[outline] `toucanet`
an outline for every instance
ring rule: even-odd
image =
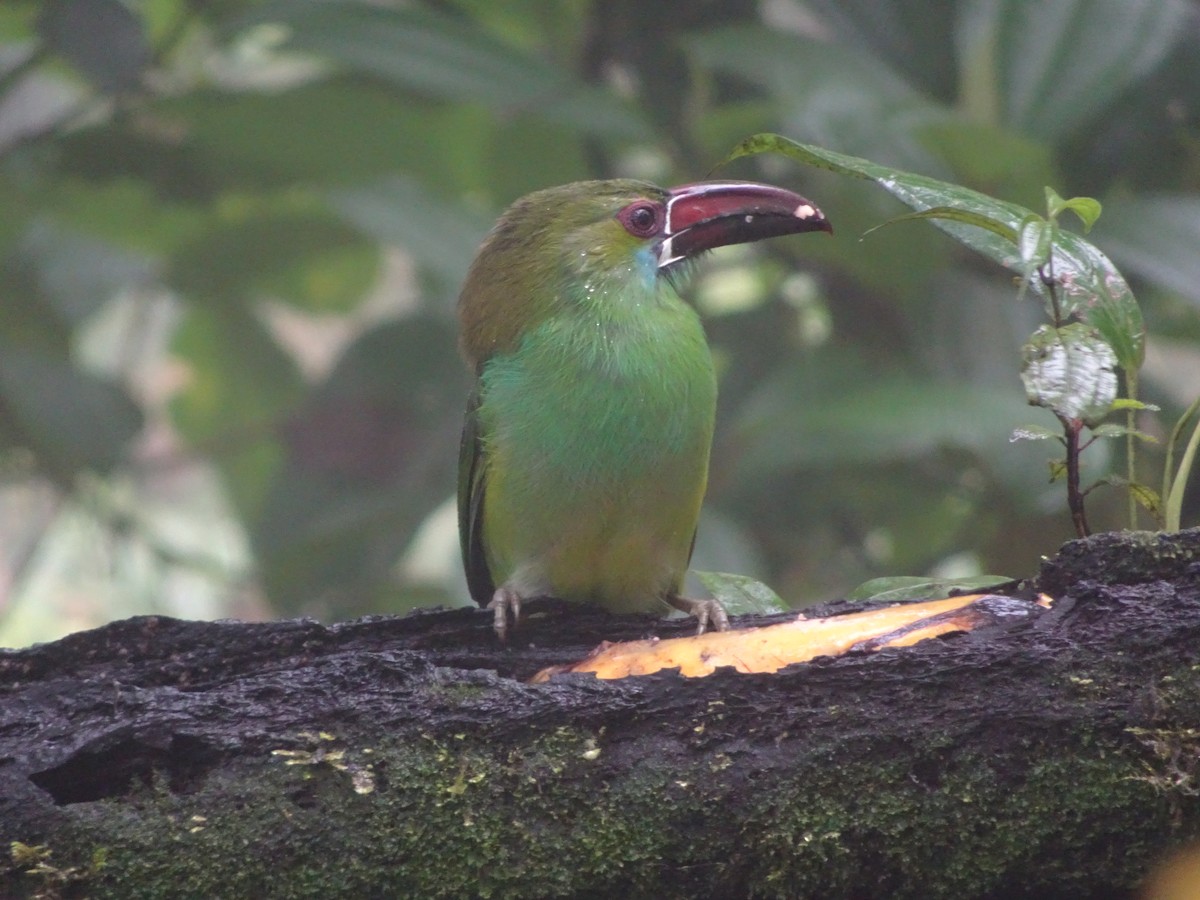
[[[707,480],[718,386],[700,317],[676,292],[676,284],[694,257],[716,247],[802,232],[832,230],[821,210],[804,198],[783,188],[746,182],[700,182],[667,190],[636,180],[576,182],[536,192],[514,202],[488,233],[469,270],[459,300],[462,351],[474,376],[461,440],[458,493],[460,542],[471,596],[494,611],[494,628],[503,640],[525,599],[544,596],[597,605],[614,612],[650,611],[667,604],[696,616],[699,630],[728,628],[728,617],[718,602],[681,596]]]

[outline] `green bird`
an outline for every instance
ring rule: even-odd
[[[706,486],[717,393],[713,364],[699,315],[677,295],[675,283],[691,259],[712,248],[793,233],[833,230],[820,210],[805,198],[781,188],[746,182],[701,182],[667,190],[636,180],[583,181],[536,192],[513,202],[486,237],[469,270],[459,300],[461,349],[474,375],[461,442],[458,493],[460,543],[471,596],[494,612],[494,628],[502,641],[523,600],[543,595],[598,605],[612,612],[648,611],[666,604],[696,616],[699,630],[728,628],[728,617],[717,601],[681,597]]]

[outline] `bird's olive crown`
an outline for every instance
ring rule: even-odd
[[[527,328],[541,321],[566,300],[565,285],[629,269],[638,250],[652,243],[663,231],[667,192],[651,184],[634,180],[576,182],[535,192],[515,201],[501,217],[482,244],[470,268],[459,299],[463,353],[476,369],[491,355],[512,347]]]

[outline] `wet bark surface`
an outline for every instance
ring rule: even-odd
[[[204,623],[143,616],[0,656],[0,835],[38,849],[0,874],[0,896],[524,896],[1125,897],[1157,856],[1200,833],[1200,533],[1105,535],[1067,545],[1022,592],[1047,591],[1056,602],[980,629],[903,648],[826,657],[772,674],[681,679],[675,672],[610,681],[569,674],[538,686],[525,683],[538,669],[583,658],[599,641],[687,635],[690,623],[610,616],[553,603],[532,604],[507,647],[497,645],[488,612],[434,611],[326,626],[316,622]],[[834,603],[819,612],[836,615],[862,606]]]

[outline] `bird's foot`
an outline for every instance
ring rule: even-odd
[[[486,607],[492,610],[494,615],[493,626],[495,632],[501,643],[506,643],[509,626],[509,617],[511,613],[513,628],[520,619],[521,597],[517,592],[509,588],[501,587],[494,592],[492,599]]]
[[[668,596],[664,598],[669,605],[693,616],[698,620],[696,635],[704,634],[710,622],[714,630],[719,631],[729,630],[730,626],[728,615],[718,601],[714,599],[701,600],[677,596]]]

